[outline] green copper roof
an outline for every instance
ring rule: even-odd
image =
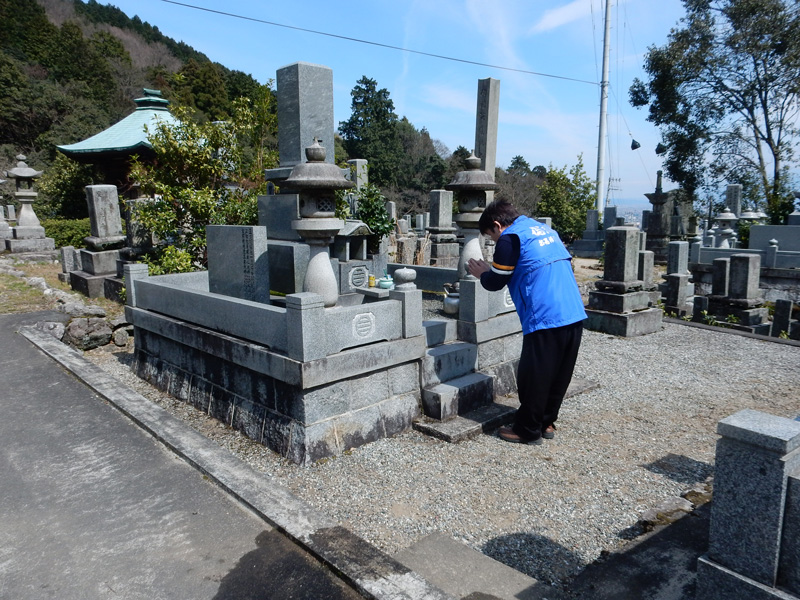
[[[85,140],[74,144],[57,146],[57,148],[70,158],[84,160],[102,155],[129,154],[153,147],[147,140],[145,125],[152,131],[158,120],[173,123],[177,121],[168,110],[169,101],[161,96],[161,92],[157,90],[144,89],[145,96],[135,100],[137,107],[135,111],[117,123],[105,130]]]

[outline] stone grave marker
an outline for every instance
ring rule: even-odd
[[[268,304],[270,300],[269,269],[269,262],[267,250],[267,232],[265,227],[210,225],[206,227],[208,256],[209,292]]]

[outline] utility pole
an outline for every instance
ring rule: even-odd
[[[610,40],[610,22],[611,0],[606,0],[606,4],[604,25],[602,77],[601,84],[601,97],[597,161],[596,198],[596,209],[602,212],[604,205],[603,200],[603,193],[605,153],[604,150],[606,133],[607,105],[608,101]]]

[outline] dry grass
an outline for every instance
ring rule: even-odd
[[[21,313],[48,310],[55,310],[58,301],[52,296],[45,296],[40,289],[29,286],[23,278],[5,274],[0,274],[0,314]],[[62,271],[59,263],[25,263],[20,262],[14,265],[15,269],[24,273],[26,277],[43,277],[48,287],[67,292],[71,292],[70,286],[58,280],[58,274]],[[98,306],[104,309],[109,318],[114,318],[123,315],[124,307],[118,303],[104,299],[89,299],[74,291],[76,299],[86,304]]]

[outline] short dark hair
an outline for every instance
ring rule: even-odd
[[[501,226],[505,227],[509,226],[521,215],[512,204],[505,200],[497,200],[490,203],[484,210],[480,218],[478,223],[481,234],[486,234],[494,228],[494,222],[497,221]]]

